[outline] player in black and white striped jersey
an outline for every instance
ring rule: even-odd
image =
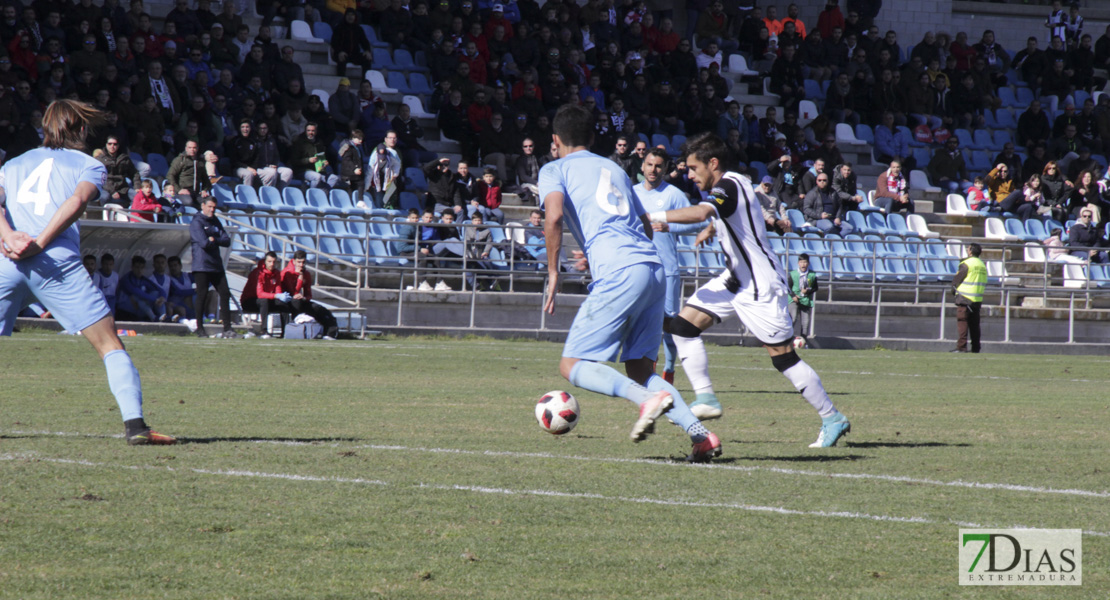
[[[698,397],[689,407],[702,420],[721,417],[722,412],[708,375],[708,359],[700,333],[735,312],[747,328],[767,349],[774,365],[818,412],[823,421],[819,437],[810,447],[831,447],[850,430],[850,423],[832,404],[816,372],[798,356],[793,345],[793,325],[788,310],[790,293],[787,276],[769,243],[761,207],[746,176],[722,170],[728,151],[722,140],[712,133],[691,138],[683,150],[690,175],[700,189],[709,195],[697,205],[676,210],[651,213],[651,221],[659,223],[695,223],[713,218],[713,224],[698,236],[699,242],[715,234],[720,238],[726,259],[727,269],[697,290],[687,301],[679,315],[672,320],[670,329],[685,371]]]

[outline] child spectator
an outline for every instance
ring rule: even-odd
[[[398,242],[397,251],[398,256],[412,256],[416,250],[416,244],[417,224],[419,220],[419,212],[415,209],[409,209],[405,224],[396,225],[396,232],[398,237],[401,241]]]
[[[114,255],[106,253],[101,256],[100,263],[100,268],[93,277],[94,285],[102,292],[109,307],[115,312],[117,301],[117,294],[119,283],[119,275],[114,270]]]
[[[120,278],[118,292],[118,308],[142,320],[149,321],[164,321],[166,317],[165,306],[166,298],[158,294],[158,289],[154,282],[144,276],[146,261],[142,256],[136,255],[131,258],[131,269],[129,273]]]
[[[466,227],[464,235],[467,259],[467,266],[489,271],[493,269],[493,265],[490,261],[490,257],[493,247],[492,234],[489,228],[484,226],[483,216],[481,212],[474,212],[471,216],[471,227]],[[470,286],[475,289],[488,289],[492,291],[498,286],[495,278],[484,278],[480,285],[474,273],[467,271],[465,276]]]
[[[998,202],[993,200],[986,189],[986,185],[984,177],[980,176],[976,176],[971,187],[968,188],[967,203],[969,208],[983,213],[992,212],[1000,212],[1001,208]]]
[[[476,198],[472,199],[468,208],[468,217],[472,217],[475,212],[480,212],[486,220],[504,223],[504,212],[499,208],[502,202],[502,183],[497,177],[497,170],[488,166],[484,171],[482,178],[475,186]]]
[[[1062,239],[1063,230],[1059,228],[1053,228],[1049,237],[1042,241],[1046,248],[1047,260],[1051,262],[1059,262],[1065,260],[1069,253]]]
[[[131,202],[131,208],[132,212],[131,217],[131,222],[150,222],[155,221],[156,217],[162,213],[163,208],[158,198],[153,194],[153,185],[152,181],[148,179],[144,179],[141,184],[140,189],[135,195]]]
[[[291,312],[292,295],[282,289],[282,274],[278,269],[278,258],[275,252],[269,251],[265,256],[250,273],[241,295],[240,302],[243,312],[248,313],[259,312],[261,324],[258,334],[262,339],[270,339],[268,327],[268,318],[271,311],[283,313]]]
[[[302,250],[297,250],[292,259],[281,272],[281,290],[292,297],[290,303],[294,315],[307,314],[311,316],[325,328],[324,340],[334,340],[338,334],[338,327],[337,322],[332,313],[322,306],[312,302],[312,286],[313,280],[310,272],[305,267],[307,253]]]

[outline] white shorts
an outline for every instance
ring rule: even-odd
[[[757,301],[751,292],[735,293],[729,289],[728,281],[731,277],[730,273],[726,270],[700,288],[686,301],[686,305],[693,307],[714,317],[719,321],[725,320],[733,313],[737,314],[743,324],[763,345],[777,345],[792,340],[794,336],[793,323],[788,311],[788,298],[785,294],[771,295],[764,292]]]

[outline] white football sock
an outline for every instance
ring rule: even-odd
[[[783,374],[818,412],[822,418],[833,416],[837,411],[827,394],[817,373],[804,361],[800,360],[796,364],[785,370]]]
[[[684,371],[694,390],[695,394],[714,393],[713,387],[708,372],[708,359],[704,343],[701,336],[690,338],[672,334]]]

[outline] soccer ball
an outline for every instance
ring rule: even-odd
[[[579,405],[574,397],[569,393],[557,390],[549,392],[541,397],[535,406],[535,416],[541,428],[554,435],[562,435],[572,430],[577,424],[580,413]]]
[[[794,338],[793,344],[794,348],[798,349],[805,348],[806,344],[805,338],[799,336]]]

